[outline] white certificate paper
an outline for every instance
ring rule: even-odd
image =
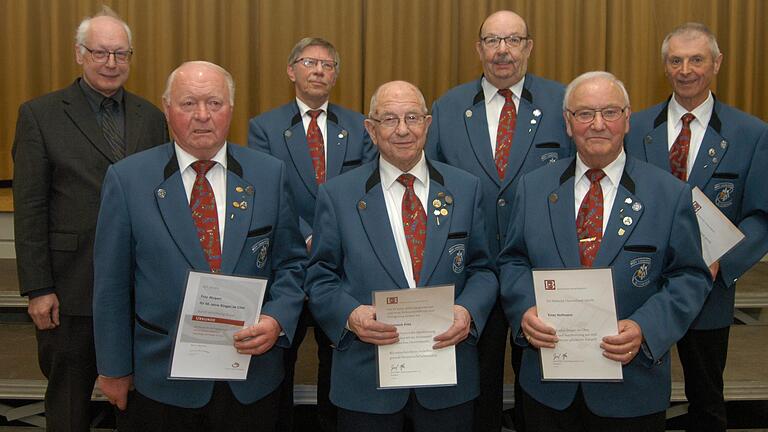
[[[745,236],[708,198],[697,186],[692,191],[693,206],[699,223],[702,246],[702,253],[705,263],[710,266],[743,240]]]
[[[454,285],[374,292],[373,303],[376,307],[376,320],[396,326],[399,334],[399,342],[394,344],[378,346],[377,356],[379,388],[423,387],[430,386],[448,386],[457,384],[455,346],[435,350],[431,347],[435,344],[434,337],[446,331],[453,324]]]
[[[541,348],[540,353],[542,366],[543,380],[576,381],[593,381],[597,380],[618,381],[623,379],[621,363],[603,357],[600,344],[603,337],[618,334],[618,327],[611,268],[594,268],[590,269],[556,270],[532,270],[538,317],[545,322],[555,328],[559,339],[554,349]]]
[[[257,322],[260,312],[267,283],[266,279],[251,278],[190,271],[188,276],[184,299],[177,329],[169,376],[170,379],[192,379],[245,380],[250,362],[251,356],[238,353],[234,346],[233,334],[240,330]]]

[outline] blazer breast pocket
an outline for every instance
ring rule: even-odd
[[[447,258],[449,262],[446,263],[454,274],[459,275],[463,274],[466,260],[466,246],[468,242],[468,236],[467,232],[453,232],[448,234],[448,239],[446,244]]]
[[[256,268],[260,270],[265,268],[271,254],[271,237],[273,229],[272,226],[266,226],[249,231],[245,247],[245,253],[249,255],[254,261]]]
[[[662,264],[657,256],[658,248],[653,245],[644,245],[640,244],[636,245],[625,245],[623,249],[628,259],[626,263],[632,286],[642,288],[650,284],[650,282],[657,279],[660,273]]]
[[[341,171],[342,173],[353,169],[358,167],[362,165],[362,160],[360,159],[356,159],[352,160],[346,160],[343,162]]]
[[[562,155],[560,154],[561,150],[560,144],[556,142],[545,142],[543,143],[538,143],[534,144],[535,149],[539,159],[541,163],[553,163],[557,161]]]

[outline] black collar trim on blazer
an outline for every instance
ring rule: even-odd
[[[478,81],[479,85],[479,89],[478,93],[474,96],[473,101],[473,105],[474,105],[484,100],[485,97],[481,82],[482,78],[481,75],[481,79]],[[521,98],[526,99],[529,103],[533,103],[533,96],[529,89],[525,86],[524,86],[521,93]],[[525,77],[528,77],[527,73]]]
[[[333,111],[330,110],[330,103],[326,112],[328,120],[336,124],[338,124],[338,118]],[[293,117],[291,121],[291,128],[302,121],[302,117],[300,111],[293,116]],[[298,110],[298,105],[297,108]]]
[[[713,128],[718,134],[721,134],[722,123],[719,118],[717,114],[717,109],[718,102],[713,92],[714,105],[709,123],[709,126]],[[658,127],[662,124],[666,122],[668,117],[668,109],[669,103],[672,97],[671,95],[667,100],[665,105],[657,116],[654,121],[654,129]]]
[[[635,184],[629,175],[627,171],[628,165],[632,162],[627,158],[622,176],[619,183],[631,193],[634,194],[635,192]],[[560,185],[564,184],[567,180],[575,176],[576,160],[577,155],[569,165],[563,173],[560,178]]]
[[[164,180],[166,180],[179,170],[179,166],[174,146],[171,146],[172,156],[164,168]],[[232,172],[238,176],[242,178],[243,176],[243,171],[242,167],[236,159],[227,150],[227,170]]]
[[[375,186],[381,182],[379,166],[379,162],[377,161],[371,174],[366,182],[365,192],[367,193]],[[430,163],[429,159],[426,159],[426,161],[429,173],[430,179],[436,182],[442,186],[444,186],[444,178],[440,172]]]

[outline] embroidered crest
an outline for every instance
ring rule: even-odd
[[[264,268],[268,255],[268,251],[270,244],[269,238],[260,240],[251,247],[252,253],[256,254],[256,266],[260,269]]]
[[[462,243],[454,245],[449,248],[449,254],[453,257],[452,264],[452,268],[455,274],[461,273],[464,269],[464,259],[465,245]]]
[[[630,261],[630,268],[635,270],[632,276],[632,284],[637,287],[645,287],[650,283],[649,274],[652,263],[651,258],[645,257],[640,257]]]
[[[543,162],[554,163],[558,160],[558,156],[559,157],[557,152],[549,152],[544,154],[539,158]]]
[[[715,203],[717,206],[722,208],[731,206],[733,204],[732,199],[732,195],[735,187],[733,183],[729,182],[722,182],[724,183],[719,183],[714,186],[714,190],[718,193],[715,198]]]

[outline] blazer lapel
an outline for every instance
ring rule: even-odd
[[[549,205],[549,218],[552,230],[559,255],[566,268],[577,268],[581,266],[579,252],[574,209],[574,186],[575,158],[562,175],[560,181],[560,186],[548,195]]]
[[[465,109],[464,114],[465,125],[471,146],[480,164],[486,172],[489,177],[499,186],[501,185],[496,168],[490,145],[490,139],[488,131],[484,94],[479,80],[477,80],[478,92],[473,99],[472,104]]]
[[[326,129],[327,133],[326,140],[326,180],[341,173],[343,163],[347,149],[349,133],[338,124],[338,119],[332,109],[332,105],[329,105],[327,116]]]
[[[717,113],[719,105],[716,100],[710,120],[689,177],[688,182],[692,187],[697,186],[703,191],[713,174],[718,163],[722,161],[729,147],[729,142],[721,134],[721,122]]]
[[[252,184],[242,178],[243,174],[242,167],[228,151],[227,156],[227,189],[225,200],[226,207],[225,216],[227,217],[225,225],[221,272],[227,274],[232,274],[238,261],[248,235],[248,231],[251,225],[254,206],[255,194],[259,192]]]
[[[182,254],[194,269],[208,272],[210,268],[196,234],[197,230],[191,215],[187,198],[173,146],[169,146],[171,154],[169,162],[165,166],[163,182],[155,188],[155,198],[162,217],[168,231]]]
[[[382,186],[380,181],[378,164],[373,164],[373,171],[366,184],[366,193],[356,203],[359,216],[373,250],[380,262],[397,286],[401,288],[408,288],[409,286],[402,269],[395,242],[392,235],[392,231],[384,198]]]
[[[112,163],[118,162],[104,137],[103,133],[89,104],[82,92],[77,81],[69,87],[67,95],[63,101],[64,105],[64,111],[78,128],[95,147]]]
[[[450,229],[453,215],[453,201],[455,197],[444,185],[443,176],[429,163],[430,181],[428,202],[423,203],[426,214],[427,231],[423,262],[419,280],[421,285],[425,285],[430,278],[442,256]],[[444,215],[440,213],[443,208],[448,212]]]
[[[126,155],[130,155],[136,153],[139,147],[139,139],[143,134],[143,119],[141,106],[141,102],[134,99],[127,91],[124,92],[125,116],[125,122],[126,126],[125,131],[125,135]]]
[[[287,148],[297,171],[308,189],[314,197],[317,193],[317,183],[315,179],[315,170],[308,150],[306,137],[300,113],[296,107],[296,112],[291,122],[291,126],[287,129],[283,133]]]
[[[645,209],[645,203],[639,200],[635,195],[635,185],[629,174],[633,163],[628,157],[625,167],[617,192],[613,206],[610,212],[607,226],[602,238],[601,244],[594,262],[594,267],[609,267],[619,253],[637,225]]]

